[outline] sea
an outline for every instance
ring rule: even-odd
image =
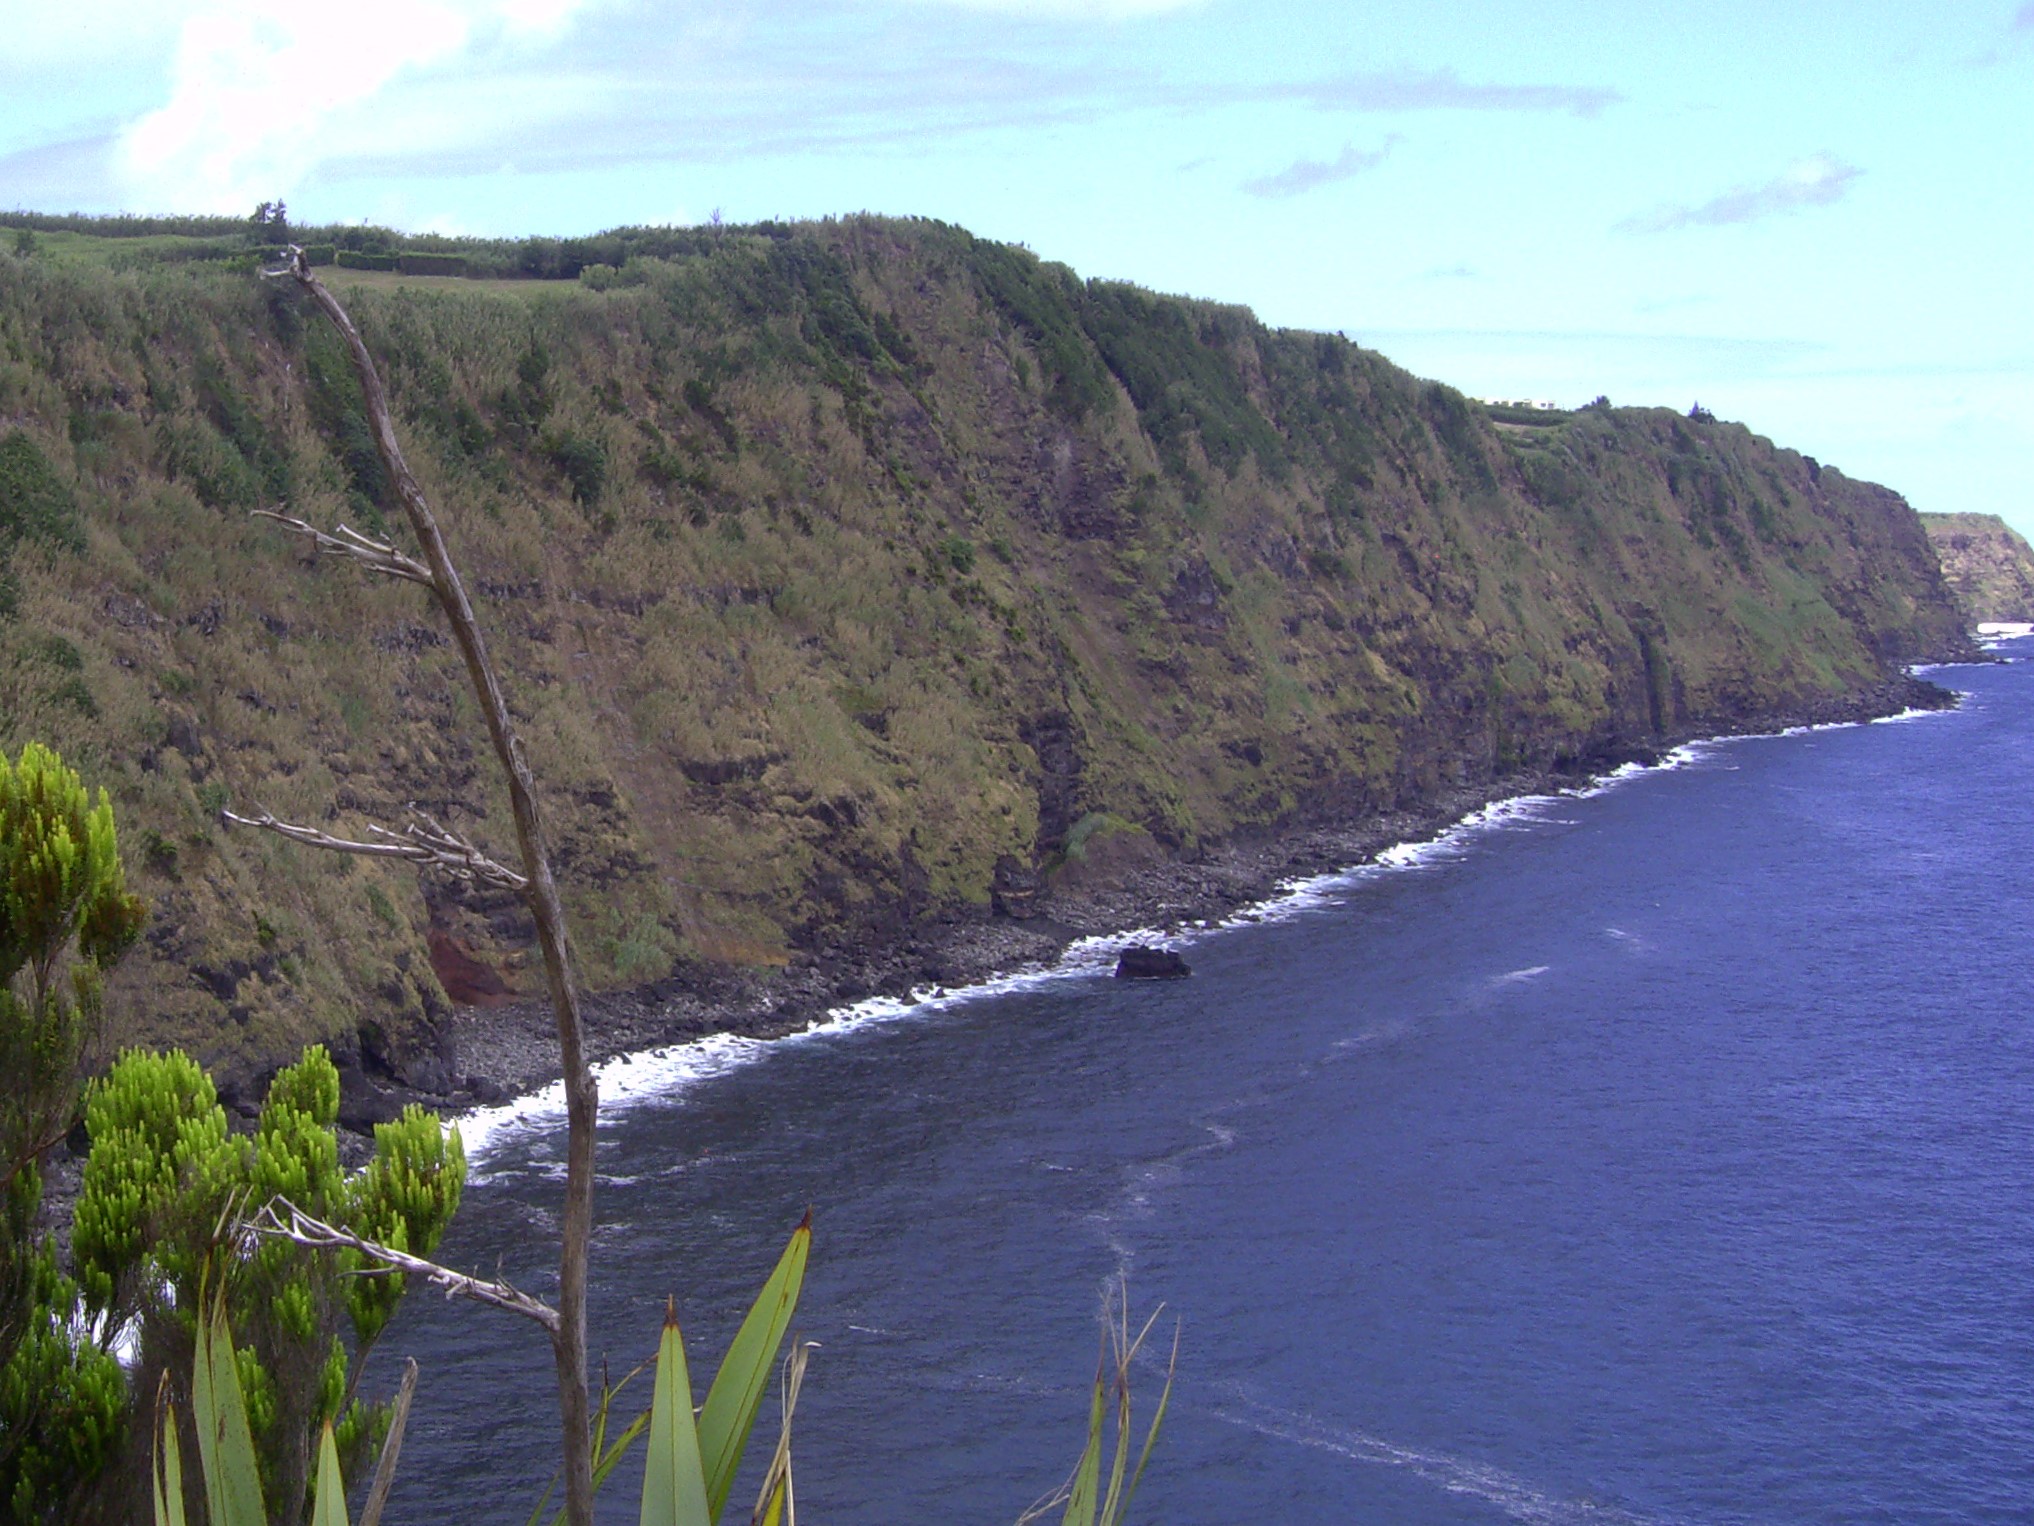
[[[1108,939],[977,990],[866,1004],[786,1041],[718,1040],[620,1062],[604,1073],[591,1338],[616,1383],[652,1352],[671,1299],[702,1391],[742,1311],[808,1208],[815,1236],[796,1334],[815,1345],[792,1427],[797,1511],[809,1523],[1011,1522],[1067,1478],[1082,1444],[1102,1333],[1127,1303],[1133,1331],[1157,1316],[1130,1372],[1137,1444],[1177,1349],[1169,1408],[1129,1518],[1152,1523],[1406,1523],[1410,1526],[1690,1526],[2034,1522],[2034,675],[2034,640],[2004,641],[1996,663],[1931,670],[1964,697],[1955,711],[1693,745],[1565,795],[1519,799],[1173,941],[1193,965],[1187,981],[1114,981]],[[423,1369],[388,1520],[529,1520],[556,1469],[556,1400],[547,1344],[534,1324],[416,1290],[372,1359],[370,1389],[413,1354]],[[553,1280],[564,1127],[555,1094],[466,1119],[473,1180],[440,1258],[545,1295]],[[744,1520],[779,1421],[773,1395],[725,1520]],[[602,1493],[602,1521],[635,1521],[641,1465],[631,1458]],[[620,1390],[617,1417],[648,1404],[642,1376]]]

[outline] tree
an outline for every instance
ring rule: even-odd
[[[53,751],[31,741],[13,764],[0,752],[0,1078],[0,1287],[0,1510],[26,1521],[100,1469],[112,1449],[125,1400],[118,1365],[83,1336],[78,1287],[60,1272],[52,1246],[35,1238],[41,1195],[39,1159],[72,1127],[87,1066],[103,1028],[103,972],[117,962],[137,936],[145,913],[141,901],[126,890],[110,804],[103,789],[93,803],[79,778]]]
[[[550,1334],[559,1395],[566,1519],[574,1526],[593,1526],[593,1420],[588,1381],[586,1310],[598,1096],[586,1050],[577,982],[570,959],[563,908],[548,857],[531,769],[468,595],[428,501],[404,458],[380,377],[364,341],[342,305],[314,274],[303,250],[292,245],[283,275],[291,278],[339,331],[357,375],[378,455],[424,559],[342,527],[336,535],[276,512],[262,513],[310,539],[319,550],[345,556],[379,573],[428,588],[451,628],[507,781],[522,868],[513,871],[428,817],[373,841],[350,841],[264,814],[247,818],[224,812],[226,821],[271,829],[294,840],[343,852],[410,859],[519,893],[532,911],[560,1044],[568,1124],[566,1191],[561,1219],[558,1304],[555,1310],[510,1289],[448,1273],[457,1292],[533,1317]]]

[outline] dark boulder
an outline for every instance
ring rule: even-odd
[[[1119,979],[1157,979],[1184,978],[1191,974],[1190,966],[1178,953],[1172,950],[1146,945],[1127,945],[1120,952],[1115,977]]]
[[[1043,878],[1037,871],[1010,855],[1002,855],[995,864],[991,887],[991,904],[993,913],[1017,920],[1027,920],[1037,915],[1037,900],[1043,885]]]

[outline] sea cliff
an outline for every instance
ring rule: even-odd
[[[1497,414],[1340,336],[1266,329],[1245,310],[1096,281],[938,223],[869,219],[721,232],[566,283],[332,272],[384,368],[416,471],[447,524],[530,744],[581,961],[604,992],[603,1048],[722,1021],[789,1022],[844,990],[965,976],[1153,896],[1176,911],[1231,903],[1291,864],[1342,854],[1524,781],[1571,778],[1690,736],[1894,708],[1915,697],[1903,665],[1970,651],[1919,519],[1900,497],[1722,422],[1608,405],[1531,419]],[[415,805],[505,852],[509,818],[456,658],[417,593],[318,557],[249,510],[278,503],[314,523],[387,529],[386,487],[333,338],[287,287],[211,265],[0,257],[0,745],[42,738],[112,793],[151,929],[112,996],[124,1041],[181,1043],[248,1087],[307,1040],[332,1043],[370,1113],[399,1085],[457,1094],[534,989],[528,918],[513,899],[220,826],[225,804],[359,834]]]
[[[1996,515],[1973,513],[1930,513],[1919,516],[1939,555],[1947,584],[1971,623],[2034,621],[2034,547]]]

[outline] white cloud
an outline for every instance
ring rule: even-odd
[[[347,118],[370,115],[373,101],[398,78],[453,61],[476,50],[545,41],[561,33],[588,0],[356,0],[346,8],[279,7],[253,0],[222,0],[187,13],[178,32],[169,101],[124,129],[116,151],[116,169],[140,204],[232,212],[292,191],[325,159],[346,154],[359,145],[344,129]]]

